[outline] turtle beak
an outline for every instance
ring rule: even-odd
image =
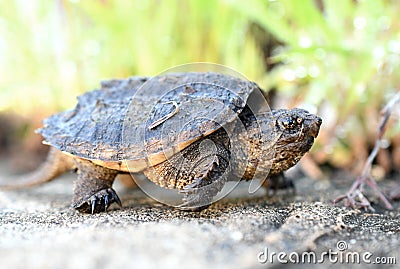
[[[322,124],[322,119],[320,117],[316,116],[315,117],[313,120],[313,123],[310,130],[310,135],[314,137],[315,139],[318,136],[321,124]]]

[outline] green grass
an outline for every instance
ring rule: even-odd
[[[258,79],[265,75],[262,54],[254,40],[248,33],[250,22],[241,12],[222,1],[121,1],[108,1],[33,1],[18,5],[18,1],[3,3],[4,9],[0,9],[0,42],[0,55],[3,60],[0,63],[1,77],[0,110],[12,109],[22,113],[30,113],[38,108],[51,111],[67,108],[75,104],[75,95],[96,87],[101,79],[139,75],[154,75],[176,65],[194,62],[213,62],[228,65],[252,79]]]

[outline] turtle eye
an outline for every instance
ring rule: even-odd
[[[298,125],[301,125],[303,122],[303,118],[301,117],[297,117],[296,121]]]
[[[281,121],[282,126],[286,129],[290,129],[294,127],[294,125],[295,125],[293,120],[292,117],[284,117]]]
[[[287,116],[280,119],[280,124],[283,128],[288,129],[293,129],[297,127],[295,126],[300,126],[303,122],[303,118],[299,117],[295,117]]]

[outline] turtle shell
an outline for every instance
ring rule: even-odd
[[[75,108],[54,115],[44,120],[44,127],[37,131],[45,138],[44,143],[55,147],[68,154],[90,160],[95,163],[112,169],[135,172],[140,171],[152,165],[160,163],[197,140],[215,131],[225,124],[234,121],[245,106],[250,93],[259,87],[255,83],[235,77],[217,73],[196,73],[183,73],[167,74],[154,77],[135,77],[105,81],[101,83],[101,88],[86,93],[78,97],[78,102]]]

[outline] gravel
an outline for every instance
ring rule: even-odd
[[[138,189],[125,189],[118,183],[116,188],[123,203],[123,208],[113,207],[107,212],[93,215],[81,214],[70,208],[69,203],[72,197],[72,182],[75,175],[69,174],[47,184],[33,189],[9,192],[0,192],[0,246],[1,268],[97,268],[269,268],[283,266],[297,268],[339,268],[344,266],[354,268],[395,268],[399,265],[366,264],[367,260],[375,261],[375,257],[394,258],[400,263],[400,204],[395,202],[393,211],[384,210],[378,200],[373,200],[376,212],[368,212],[332,205],[331,200],[346,190],[351,183],[349,178],[343,179],[336,176],[329,181],[308,179],[292,172],[291,177],[296,185],[296,195],[285,190],[279,191],[274,197],[268,197],[263,189],[252,195],[247,194],[248,184],[241,184],[233,193],[201,212],[183,212],[157,202],[151,199]],[[283,264],[278,261],[279,252],[284,253],[279,257],[286,260],[315,255],[318,259],[325,251],[324,262]],[[334,256],[343,258],[346,253],[352,257],[361,257],[360,264],[338,260],[335,264]],[[395,182],[389,180],[382,185],[389,190]],[[362,255],[367,256],[366,260],[362,260]]]

